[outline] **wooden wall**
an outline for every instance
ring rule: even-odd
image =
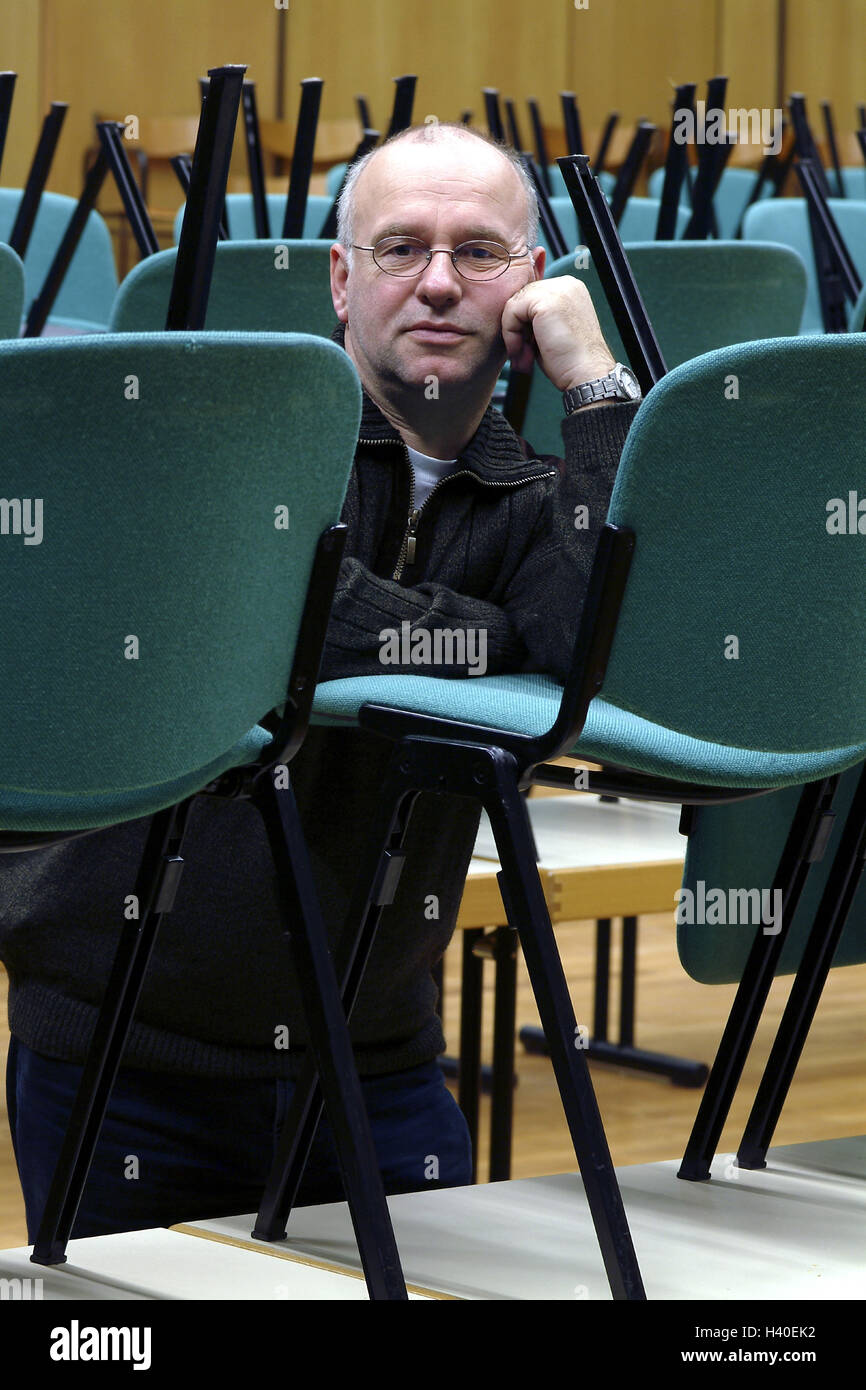
[[[614,107],[628,124],[639,116],[666,123],[671,84],[724,71],[730,76],[729,105],[774,106],[777,99],[779,18],[784,15],[784,90],[805,89],[817,124],[819,98],[832,99],[840,127],[851,128],[855,101],[866,100],[866,0],[646,0],[589,0],[585,10],[566,0],[342,0],[290,0],[285,16],[289,41],[284,101],[290,118],[296,109],[299,79],[315,75],[325,78],[322,118],[352,117],[354,92],[363,90],[380,125],[390,110],[393,77],[406,71],[419,73],[416,114],[454,120],[467,105],[481,118],[480,86],[496,85],[504,95],[538,96],[548,124],[559,124],[558,90],[577,90],[585,128],[592,131]],[[80,188],[82,152],[91,141],[92,114],[194,114],[197,109],[196,79],[211,65],[244,61],[257,82],[260,115],[274,116],[278,12],[273,0],[62,0],[2,0],[0,7],[0,68],[15,68],[20,74],[3,176],[5,183],[19,182],[29,163],[41,118],[51,98],[71,103],[51,185],[73,193]]]

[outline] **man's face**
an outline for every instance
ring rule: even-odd
[[[369,251],[354,250],[353,269],[348,273],[342,247],[331,250],[331,283],[335,311],[347,327],[346,344],[366,384],[379,384],[385,389],[422,387],[433,373],[441,386],[474,384],[489,392],[507,356],[500,330],[503,307],[514,293],[542,274],[545,252],[537,247],[494,280],[472,282],[460,276],[448,255],[434,254],[425,270],[416,277],[396,277],[378,269]],[[521,180],[500,154],[479,140],[428,141],[419,138],[392,145],[368,165],[356,186],[354,239],[359,246],[372,246],[384,236],[398,234],[419,238],[431,247],[453,249],[468,240],[498,241],[512,252],[525,252],[526,205]],[[421,325],[452,326],[456,332],[439,332]]]

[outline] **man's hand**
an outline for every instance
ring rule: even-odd
[[[528,372],[535,360],[560,392],[604,376],[615,367],[615,360],[605,342],[590,295],[584,283],[571,275],[530,282],[508,300],[502,314],[502,334],[512,367],[516,371]]]

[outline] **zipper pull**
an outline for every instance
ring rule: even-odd
[[[416,509],[410,513],[409,522],[409,527],[407,535],[406,564],[413,564],[415,560],[416,546],[416,529],[420,510]]]

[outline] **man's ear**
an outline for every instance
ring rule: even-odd
[[[533,254],[532,261],[535,274],[535,279],[542,279],[546,263],[546,249],[542,246],[537,246]]]
[[[333,306],[338,319],[345,324],[348,320],[347,299],[347,281],[349,272],[347,263],[345,247],[335,242],[330,249],[330,280]]]

